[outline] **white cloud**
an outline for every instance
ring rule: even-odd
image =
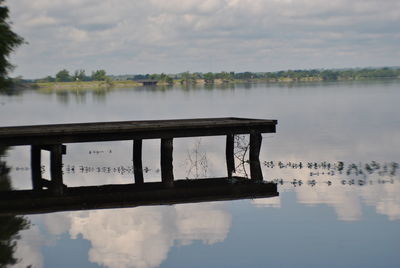
[[[362,189],[361,194],[362,197],[368,205],[376,207],[376,211],[381,214],[387,215],[390,220],[400,220],[400,186],[399,182],[394,184],[385,184],[378,188],[376,187],[366,187]]]
[[[38,17],[32,18],[28,21],[27,22],[27,26],[32,27],[37,27],[49,25],[53,25],[57,23],[57,19],[56,19],[52,17],[45,16],[42,16]]]
[[[80,42],[87,41],[88,39],[88,35],[86,31],[74,28],[68,31],[68,35],[67,35],[70,40],[76,42]]]
[[[43,238],[38,227],[39,226],[32,226],[28,229],[20,232],[21,237],[18,241],[15,253],[15,258],[19,260],[19,261],[14,267],[18,268],[22,268],[29,267],[30,264],[32,268],[39,268],[43,267],[43,256],[41,252],[41,248],[45,243]]]
[[[178,241],[185,241],[200,240],[207,244],[213,244],[224,241],[230,228],[231,222],[231,215],[227,212],[221,209],[222,207],[216,204],[206,203],[202,204],[180,205],[175,207],[176,208],[177,220],[176,219],[178,234]]]
[[[357,190],[355,189],[349,188],[349,186],[344,186],[340,185],[338,180],[335,180],[334,186],[323,185],[319,185],[317,189],[309,187],[300,187],[296,188],[297,196],[299,203],[309,205],[325,204],[330,206],[334,208],[336,213],[339,220],[346,221],[356,221],[361,219],[362,215],[362,208],[360,198],[357,194]]]
[[[263,198],[258,198],[251,201],[251,203],[257,207],[268,207],[279,208],[281,207],[281,203],[280,198],[278,195],[277,197]]]
[[[68,231],[73,239],[80,235],[91,243],[89,254],[89,261],[106,267],[115,268],[136,267],[140,268],[157,267],[165,260],[171,247],[175,245],[185,246],[195,240],[199,240],[206,244],[212,244],[224,241],[229,231],[231,223],[231,216],[221,204],[208,203],[204,204],[193,204],[162,207],[141,207],[129,209],[118,209],[63,213],[46,217],[45,224],[50,233],[58,235]]]
[[[394,0],[347,1],[341,0],[334,1],[312,0],[284,1],[269,0],[263,1],[232,0],[144,1],[41,1],[15,0],[8,3],[16,31],[26,38],[30,45],[18,50],[15,60],[19,67],[15,72],[30,76],[43,76],[51,73],[43,73],[43,70],[53,70],[55,62],[71,69],[85,68],[90,69],[104,68],[113,73],[125,73],[131,67],[134,72],[142,73],[151,72],[176,72],[184,70],[260,70],[271,70],[294,68],[353,66],[365,63],[369,65],[394,65],[393,53],[399,53],[396,45],[399,41],[399,35],[400,3]],[[80,42],[91,40],[83,46],[63,41],[63,28],[75,29],[72,33],[72,41]],[[369,43],[371,34],[388,33],[374,40],[374,46]],[[371,53],[373,49],[379,47],[381,54]],[[341,53],[342,46],[350,51],[345,55]],[[302,41],[311,37],[316,41],[310,43]],[[286,55],[287,61],[282,61],[282,55]],[[43,48],[47,57],[43,58]],[[130,65],[135,58],[135,66]],[[39,68],[33,66],[43,65]],[[40,70],[40,74],[34,70]]]
[[[362,186],[354,185],[350,185],[347,183],[342,183],[343,178],[347,182],[353,179],[355,184],[364,177],[360,176],[340,174],[330,175],[310,176],[310,169],[306,168],[300,169],[293,169],[289,168],[281,169],[277,167],[273,169],[267,169],[268,178],[282,178],[287,182],[283,185],[278,185],[278,191],[283,195],[287,191],[296,193],[298,203],[309,206],[322,205],[326,205],[333,208],[337,216],[337,219],[343,221],[357,221],[362,219],[363,215],[363,206],[366,205],[375,208],[376,213],[384,215],[390,220],[396,220],[400,219],[400,184],[398,176],[379,176],[375,174],[366,177],[366,184]],[[280,199],[258,199],[251,201],[255,206],[260,207],[264,206],[271,207],[281,207]],[[290,183],[294,180],[303,182],[302,186],[294,186]],[[315,180],[317,184],[313,187],[307,184],[310,180]],[[294,163],[298,163],[302,160],[297,160],[293,158],[285,160]],[[393,183],[385,183],[379,184],[378,180],[390,182],[393,179]],[[322,172],[324,170],[317,170]]]

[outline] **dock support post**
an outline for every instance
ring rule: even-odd
[[[169,187],[173,185],[174,178],[173,173],[173,139],[171,138],[162,138],[161,141],[161,176],[162,182],[166,183]]]
[[[251,179],[256,180],[263,180],[263,178],[259,157],[262,140],[262,136],[261,133],[257,132],[252,132],[250,135],[250,153],[249,157],[250,163],[250,175]]]
[[[42,184],[41,179],[42,181],[41,174],[41,149],[40,147],[35,145],[31,145],[31,168],[32,186],[33,190],[38,191],[42,190]]]
[[[234,150],[234,135],[232,134],[227,134],[226,141],[226,158],[227,170],[228,178],[232,178],[232,173],[235,172]]]
[[[135,184],[143,184],[144,182],[142,164],[142,139],[138,139],[133,141],[133,162],[134,176]]]
[[[56,195],[62,195],[64,189],[62,173],[62,163],[63,145],[59,144],[55,144],[57,145],[51,145],[50,148],[50,164],[51,186],[51,191]]]

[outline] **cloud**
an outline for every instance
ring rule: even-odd
[[[356,189],[349,189],[349,186],[344,186],[339,184],[339,180],[335,180],[335,186],[322,185],[318,185],[318,190],[310,187],[299,187],[295,190],[296,192],[299,203],[309,205],[325,204],[333,207],[336,213],[339,220],[344,221],[356,221],[362,219],[362,210],[361,201]]]
[[[113,73],[139,72],[177,72],[187,70],[255,70],[321,67],[327,67],[367,65],[394,65],[393,55],[398,55],[397,45],[399,40],[400,3],[395,0],[380,1],[376,0],[335,1],[313,0],[284,1],[270,0],[211,0],[165,1],[159,0],[139,1],[44,1],[13,0],[9,2],[11,17],[16,31],[28,40],[29,45],[18,50],[15,60],[20,67],[15,72],[30,76],[44,76],[60,64],[72,69],[83,68],[93,69],[104,68]],[[66,42],[63,38],[65,29],[73,29],[71,42]],[[35,64],[44,66],[40,68],[34,68]]]
[[[32,225],[29,229],[25,230],[20,233],[21,238],[18,240],[16,249],[15,256],[19,261],[15,267],[29,267],[29,266],[37,268],[43,267],[43,256],[41,252],[42,245],[44,247],[45,242],[39,230],[38,226]]]
[[[46,26],[53,25],[57,24],[57,19],[56,19],[52,17],[45,16],[41,16],[39,17],[31,18],[31,19],[27,21],[27,26],[30,27],[41,27]]]
[[[275,197],[265,198],[258,198],[251,201],[251,203],[257,207],[265,207],[280,208],[281,206],[281,201],[279,196]]]
[[[400,183],[394,184],[385,184],[377,189],[374,187],[366,187],[362,189],[361,194],[362,198],[367,204],[371,206],[375,206],[377,212],[383,215],[387,215],[390,220],[400,220]]]
[[[53,215],[45,218],[45,224],[51,234],[60,234],[68,231],[73,239],[80,235],[91,243],[89,254],[89,261],[106,267],[115,268],[136,267],[140,268],[157,267],[165,260],[171,247],[175,245],[182,246],[189,245],[195,240],[201,241],[206,244],[212,244],[224,241],[229,231],[231,223],[231,216],[221,204],[207,203],[203,204],[194,204],[170,206],[142,207],[126,209],[100,210],[57,214],[57,218]]]
[[[302,169],[293,169],[289,168],[283,169],[277,167],[273,169],[269,169],[263,172],[268,174],[268,178],[282,178],[286,183],[278,186],[278,190],[283,197],[285,192],[295,192],[298,203],[309,206],[322,205],[326,205],[334,209],[338,220],[345,221],[357,221],[362,219],[363,215],[363,207],[366,205],[375,208],[376,213],[384,215],[390,220],[396,220],[400,219],[400,185],[399,176],[381,175],[374,174],[367,177],[341,174],[329,175],[310,176],[310,170],[306,167]],[[281,198],[261,199],[252,200],[252,204],[258,207],[281,207],[280,199]],[[302,181],[303,185],[296,187],[289,183],[294,181]],[[303,160],[287,159],[286,162],[298,163]],[[315,180],[317,184],[313,187],[307,184],[310,180]],[[357,186],[358,181],[364,179],[366,181],[365,185]],[[349,185],[350,179],[354,179],[355,185]],[[386,183],[378,183],[377,177]],[[321,172],[325,170],[318,170],[317,172]],[[342,180],[346,181],[343,185]]]

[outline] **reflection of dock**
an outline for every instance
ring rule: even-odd
[[[31,166],[33,190],[40,191],[47,188],[55,195],[62,196],[67,187],[63,184],[62,167],[62,155],[66,153],[66,143],[94,142],[105,141],[133,140],[133,160],[135,184],[144,184],[142,164],[142,139],[161,139],[161,176],[162,182],[170,187],[174,186],[173,165],[173,139],[183,137],[211,136],[226,135],[226,158],[228,178],[230,178],[235,170],[234,155],[234,135],[241,134],[250,134],[250,150],[249,154],[250,170],[250,178],[256,180],[263,180],[259,156],[262,139],[261,133],[275,133],[277,120],[269,120],[234,118],[205,118],[199,119],[162,120],[84,123],[68,124],[0,127],[0,146],[31,145]],[[50,151],[50,180],[43,179],[41,172],[41,150]]]
[[[23,190],[2,192],[0,196],[0,215],[15,214],[30,214],[77,210],[110,208],[131,207],[151,205],[168,205],[186,203],[218,201],[229,200],[272,197],[280,195],[277,191],[277,184],[262,182],[235,177],[230,179],[225,178],[186,180],[175,180],[174,187],[170,187],[164,183],[160,182],[153,182],[141,184],[113,185],[74,187],[68,187],[64,192],[62,196],[56,196],[49,190],[38,191],[30,190]]]

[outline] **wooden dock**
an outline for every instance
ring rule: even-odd
[[[42,125],[7,127],[0,127],[0,145],[10,146],[23,145],[50,145],[68,143],[105,141],[155,139],[164,139],[184,137],[209,136],[228,135],[258,133],[275,133],[276,130],[277,120],[248,119],[243,118],[206,118],[202,119],[155,120],[139,121],[103,122],[86,123],[64,124]]]
[[[213,136],[226,136],[226,154],[227,178],[231,179],[235,170],[234,151],[234,135],[245,134],[250,135],[250,148],[249,152],[250,168],[250,176],[252,180],[262,181],[263,177],[259,157],[262,140],[261,133],[276,133],[277,120],[272,120],[237,118],[205,118],[199,119],[161,120],[83,123],[69,124],[40,125],[24,126],[0,127],[0,146],[14,146],[27,145],[31,146],[31,168],[33,191],[45,195],[50,194],[58,197],[68,195],[72,189],[63,184],[62,163],[62,155],[66,153],[66,144],[71,143],[132,140],[133,146],[132,150],[133,154],[134,178],[135,185],[144,185],[142,162],[142,139],[161,139],[161,146],[160,150],[161,158],[161,176],[162,184],[166,187],[174,187],[173,162],[173,139],[184,137]],[[50,151],[50,180],[42,178],[41,169],[41,150]]]

